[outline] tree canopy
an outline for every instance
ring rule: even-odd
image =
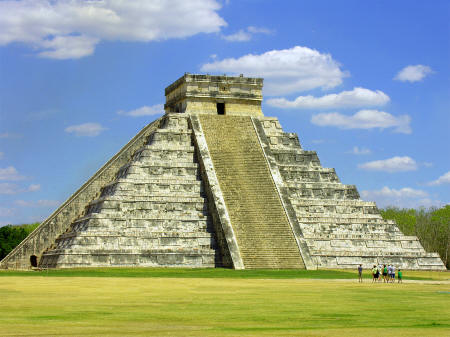
[[[10,225],[0,227],[0,260],[2,259],[13,249],[31,233],[40,223],[33,223],[35,224],[20,225],[16,226]]]
[[[401,231],[406,235],[414,235],[418,237],[425,250],[429,252],[438,252],[446,267],[450,267],[450,204],[438,209],[434,208],[426,209],[423,208],[418,210],[414,209],[402,209],[394,207],[389,207],[385,209],[381,209],[381,215],[386,219],[391,219],[396,221]]]

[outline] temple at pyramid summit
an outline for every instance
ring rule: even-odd
[[[444,265],[437,253],[425,252],[417,237],[404,235],[393,221],[383,220],[374,202],[362,201],[355,186],[342,184],[334,169],[322,167],[316,152],[302,149],[297,134],[284,132],[276,117],[265,117],[261,109],[263,79],[256,78],[186,74],[165,89],[165,114],[145,127],[87,181],[33,232],[0,262],[0,268],[7,269],[95,267],[225,267],[239,269],[273,268],[277,269],[355,268],[360,264],[367,268],[379,263],[392,264],[402,269],[445,270]]]

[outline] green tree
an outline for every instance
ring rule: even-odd
[[[401,209],[394,207],[389,207],[380,211],[384,219],[390,219],[395,220],[399,228],[404,234],[417,236],[426,252],[438,252],[446,267],[450,268],[450,204],[439,209],[433,208],[427,209],[423,208],[419,209]]]
[[[435,246],[438,248],[437,250],[447,267],[448,268],[450,264],[449,258],[450,240],[450,205],[445,206],[445,207],[435,210],[431,213],[431,225],[433,229]]]
[[[406,235],[416,235],[415,231],[417,218],[416,220],[417,213],[415,209],[402,209],[394,207],[388,207],[388,208],[380,210],[381,214],[384,219],[388,219],[395,220],[400,230]]]
[[[0,227],[0,260],[2,259],[21,242],[39,225],[39,223],[30,224],[15,226],[11,225]]]

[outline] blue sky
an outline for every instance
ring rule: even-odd
[[[440,206],[450,202],[449,104],[450,78],[450,1],[266,1],[262,0],[216,1],[211,0],[123,1],[34,1],[0,1],[0,225],[27,223],[44,219],[54,210],[145,125],[161,115],[161,105],[164,101],[164,88],[185,73],[240,74],[265,78],[263,109],[265,115],[278,117],[285,131],[298,133],[303,148],[317,151],[323,166],[334,167],[343,183],[356,185],[363,199],[377,202],[378,206],[395,205],[401,207]]]

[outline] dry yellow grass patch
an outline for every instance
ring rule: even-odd
[[[311,336],[378,336],[386,334],[401,336],[450,336],[450,284],[376,284],[347,281],[294,279],[238,279],[154,278],[40,277],[2,277],[0,288],[0,335],[109,336],[292,336],[296,335]]]

